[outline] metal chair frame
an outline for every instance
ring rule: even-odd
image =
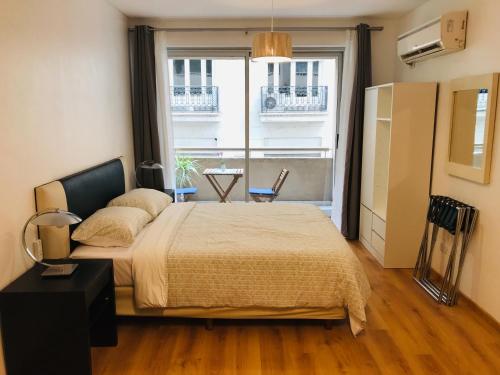
[[[427,218],[420,248],[413,274],[414,280],[438,302],[451,306],[457,303],[459,285],[466,254],[479,212],[476,208],[448,197],[440,196],[431,196],[428,209]],[[432,259],[440,228],[449,232],[453,237],[452,244],[445,273],[438,287],[430,278]],[[429,242],[429,231],[432,233]]]

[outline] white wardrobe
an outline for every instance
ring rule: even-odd
[[[399,268],[412,268],[416,260],[424,227],[429,195],[433,144],[435,110],[437,83],[393,83],[366,89],[364,128],[363,137],[362,176],[360,218],[360,240],[364,245],[384,267]]]

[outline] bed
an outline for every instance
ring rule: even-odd
[[[100,258],[113,259],[114,268],[117,314],[125,316],[148,316],[241,319],[314,319],[335,320],[348,318],[354,336],[362,331],[366,322],[364,309],[370,293],[370,286],[360,263],[344,239],[327,217],[316,206],[301,204],[266,204],[244,203],[229,204],[188,202],[171,204],[139,233],[133,244],[127,248],[101,248],[81,245],[69,239],[74,227],[57,228],[47,227],[39,228],[46,258]],[[85,220],[97,210],[106,206],[109,201],[125,192],[124,166],[121,159],[114,160],[35,188],[37,210],[55,207],[71,211]]]

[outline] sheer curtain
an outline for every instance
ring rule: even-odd
[[[173,124],[170,101],[170,87],[168,71],[167,38],[166,32],[162,31],[156,31],[154,36],[155,44],[156,85],[157,103],[157,118],[161,158],[161,162],[164,167],[163,171],[165,188],[170,189],[175,189],[176,183],[174,138],[173,131]]]
[[[338,145],[335,154],[333,177],[334,178],[333,185],[332,210],[332,220],[339,230],[341,229],[342,219],[342,207],[344,183],[346,154],[347,137],[354,82],[356,63],[357,40],[355,30],[347,30],[345,48],[343,62],[343,68],[342,87],[340,104],[339,137]]]

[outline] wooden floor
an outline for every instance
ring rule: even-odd
[[[251,375],[270,374],[453,374],[500,374],[500,327],[464,299],[459,299],[458,305],[452,308],[438,305],[413,282],[409,270],[384,270],[358,243],[352,246],[364,265],[373,289],[367,308],[368,329],[357,338],[353,338],[346,321],[335,324],[332,330],[325,330],[321,322],[307,321],[216,321],[213,331],[205,330],[203,321],[194,320],[130,319],[121,321],[119,327],[119,345],[115,348],[96,348],[92,351],[94,375],[163,374],[247,374]]]

